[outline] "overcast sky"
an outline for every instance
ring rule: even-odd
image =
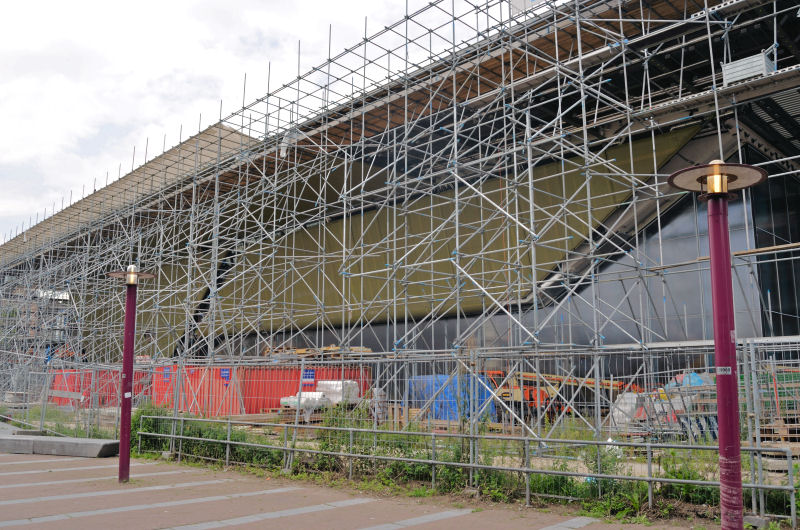
[[[226,115],[242,104],[243,77],[247,74],[246,100],[253,100],[267,92],[267,63],[272,62],[272,86],[288,81],[297,73],[297,42],[301,40],[301,70],[306,71],[327,57],[328,26],[332,24],[333,52],[355,44],[363,34],[366,15],[370,34],[404,16],[405,3],[388,0],[305,1],[254,1],[63,2],[4,2],[0,29],[0,242],[24,222],[26,228],[46,211],[48,216],[73,194],[73,201],[92,191],[96,179],[98,188],[105,184],[107,172],[115,180],[121,164],[123,175],[131,169],[133,149],[136,145],[136,167],[144,162],[145,143],[149,139],[149,158],[161,152],[165,133],[167,148],[175,144],[182,124],[185,136],[196,133],[201,112],[203,128],[218,120],[220,99]],[[411,0],[411,9],[424,3]]]

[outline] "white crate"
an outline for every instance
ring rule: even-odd
[[[765,52],[760,54],[727,63],[722,63],[723,82],[723,86],[742,80],[765,75],[775,70],[775,66]]]

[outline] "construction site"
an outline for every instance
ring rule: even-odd
[[[139,419],[138,444],[190,457],[202,423],[222,431],[219,453],[194,456],[236,463],[237,447],[277,450],[284,468],[325,455],[351,477],[378,461],[429,464],[424,479],[435,485],[445,470],[459,469],[473,485],[488,470],[519,474],[526,496],[571,498],[570,492],[536,490],[537,476],[585,479],[601,495],[611,479],[644,483],[649,504],[664,485],[716,486],[717,413],[706,203],[666,183],[670,173],[715,159],[761,167],[769,178],[729,202],[745,507],[749,513],[782,517],[796,525],[794,464],[800,461],[800,99],[800,9],[795,1],[487,0],[481,3],[433,0],[342,51],[330,50],[328,60],[174,145],[123,176],[6,239],[0,248],[0,417],[43,431],[114,437],[118,430],[125,289],[107,274],[133,264],[155,276],[139,285],[133,406],[155,411]],[[709,462],[694,476],[667,475],[669,460]]]

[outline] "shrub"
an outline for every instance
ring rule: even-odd
[[[136,433],[140,431],[146,433],[162,434],[167,435],[171,434],[171,422],[145,417],[148,416],[168,416],[172,414],[172,411],[165,408],[157,407],[148,401],[137,408],[134,412],[131,419],[131,427],[132,439],[136,438]],[[168,450],[170,444],[168,438],[157,437],[153,436],[141,436],[141,444],[142,452],[159,452]],[[138,443],[131,443],[131,452],[138,450]]]
[[[584,463],[590,473],[597,474],[618,475],[620,472],[623,454],[620,448],[615,446],[595,446],[593,447],[587,447],[582,453]],[[620,485],[617,480],[604,478],[598,479],[590,478],[587,482],[591,495],[597,497],[600,495],[611,495],[619,491]]]
[[[659,492],[662,496],[695,504],[702,504],[715,505],[719,503],[719,491],[718,487],[687,484],[668,484],[662,484]],[[668,458],[662,461],[663,476],[666,478],[688,480],[704,480],[705,476],[693,466],[692,459],[683,458],[678,459],[674,451],[670,451]]]

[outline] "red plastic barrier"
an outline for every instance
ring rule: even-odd
[[[57,405],[78,407],[79,406],[86,406],[91,390],[91,372],[84,372],[77,370],[59,370],[52,373],[51,394],[49,397],[49,402]],[[75,395],[75,397],[67,397],[63,393],[70,393]]]
[[[157,367],[154,371],[153,376],[152,391],[151,398],[154,405],[161,407],[165,407],[171,405],[173,401],[175,389],[175,383],[177,379],[177,374],[176,367],[172,365]]]
[[[178,407],[180,411],[207,417],[260,413],[280,407],[280,398],[296,394],[301,387],[301,367],[257,366],[184,366],[181,374],[177,365],[156,366],[152,371],[134,371],[134,397],[148,396],[156,406],[172,408],[176,394],[176,386],[180,382]],[[49,401],[57,405],[79,407],[113,407],[119,405],[120,372],[115,370],[63,370],[53,370],[51,390],[74,393],[77,397],[50,396]],[[371,383],[371,371],[367,366],[305,366],[306,374],[303,389],[315,390],[317,380],[355,380],[359,385],[360,395],[364,395]]]
[[[255,414],[280,407],[280,398],[297,394],[300,389],[300,381],[301,373],[299,367],[245,367],[241,378],[243,389],[243,400],[246,414]],[[309,366],[304,369],[313,372],[313,384],[304,386],[304,390],[314,390],[318,380],[353,380],[359,383],[360,395],[364,394],[369,387],[371,378],[371,373],[368,367],[361,368],[356,366],[329,366]]]
[[[48,402],[61,406],[70,406],[75,408],[104,407],[113,407],[119,405],[119,385],[120,377],[118,371],[110,370],[70,369],[59,369],[51,372],[52,378]],[[150,393],[149,384],[149,374],[141,371],[135,371],[133,390],[136,396]],[[74,397],[64,396],[66,392],[74,394]]]

